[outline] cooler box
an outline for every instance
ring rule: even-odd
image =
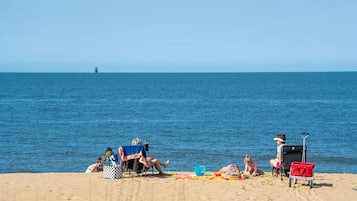
[[[290,175],[293,176],[309,177],[313,177],[313,170],[315,165],[313,163],[297,162],[292,162],[291,165]]]

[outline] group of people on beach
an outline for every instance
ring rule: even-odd
[[[252,176],[252,177],[257,176],[264,175],[264,172],[259,169],[256,163],[251,156],[247,154],[244,159],[245,168],[243,172],[241,172],[237,164],[232,164],[223,167],[218,171],[216,173],[217,177],[219,175],[226,178],[239,178],[243,177]],[[85,172],[87,173],[94,172],[103,171],[103,165],[107,160],[114,165],[119,165],[119,158],[118,154],[114,152],[110,147],[107,147],[105,151],[105,156],[99,156],[97,162],[89,166]],[[282,153],[282,146],[285,145],[286,139],[285,134],[278,134],[274,139],[277,145],[277,154],[276,158],[270,160],[270,165],[272,168],[279,169],[281,165]],[[162,167],[166,168],[170,161],[168,160],[165,162],[161,162],[157,159],[151,157],[147,157],[147,161],[150,168],[155,167],[157,171],[158,171],[160,175],[167,175],[163,172]],[[132,139],[132,145],[141,145],[142,141],[138,138]]]
[[[110,147],[107,147],[105,151],[105,156],[99,156],[97,162],[93,164],[89,165],[85,172],[86,173],[96,172],[103,171],[103,165],[107,160],[113,165],[119,165],[119,159],[118,155],[114,152],[113,151]]]
[[[106,161],[107,161],[113,165],[120,165],[119,158],[118,154],[113,151],[111,147],[107,147],[105,151],[105,156],[99,156],[97,162],[93,164],[89,165],[85,172],[86,173],[96,172],[103,171],[103,166],[105,162]],[[159,160],[152,157],[148,157],[146,158],[148,166],[147,168],[150,168],[155,167],[157,171],[158,171],[160,175],[166,175],[166,174],[162,169],[162,167],[166,168],[169,165],[170,161],[168,160],[165,162],[160,162]],[[136,139],[133,139],[131,144],[134,145],[142,145],[142,141],[138,138],[134,138]]]
[[[259,176],[264,175],[264,172],[259,169],[258,168],[257,164],[253,160],[251,156],[247,154],[244,159],[244,161],[245,167],[243,172],[241,172],[239,166],[235,164],[231,164],[227,166],[223,167],[218,171],[214,174],[217,176],[221,176],[225,178],[238,178],[250,176],[254,177],[255,176]]]
[[[231,164],[220,169],[216,174],[226,178],[235,178],[248,177],[253,176],[251,177],[264,175],[264,172],[259,169],[257,165],[253,160],[251,156],[247,154],[244,159],[244,161],[245,167],[243,172],[241,172],[238,166],[239,165]],[[271,168],[275,169],[275,170],[280,168],[281,166],[282,154],[282,146],[284,146],[286,141],[286,137],[285,134],[278,134],[274,139],[275,142],[276,140],[277,148],[277,154],[276,158],[270,160],[270,164]]]

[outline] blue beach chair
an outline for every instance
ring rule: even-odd
[[[146,158],[146,151],[145,146],[141,145],[126,145],[128,146],[123,146],[119,147],[119,152],[121,160],[121,165],[123,168],[124,172],[128,172],[130,175],[130,172],[135,172],[138,174],[145,173],[145,176],[147,171],[147,170],[152,169],[152,175],[153,173],[153,169],[152,167],[148,167],[148,164]]]

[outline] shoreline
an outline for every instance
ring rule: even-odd
[[[129,175],[125,174],[123,178],[119,179],[103,179],[103,172],[91,173],[12,173],[0,174],[0,201],[25,200],[72,200],[168,200],[268,200],[352,200],[356,198],[357,191],[352,188],[357,187],[357,174],[349,173],[314,173],[314,184],[312,189],[307,185],[307,181],[301,180],[289,187],[287,177],[283,177],[283,182],[280,178],[267,173],[263,176],[241,180],[225,180],[195,179],[184,177],[186,175],[194,175],[194,172],[168,172],[170,176],[159,176],[156,171],[152,176],[151,171],[145,176],[133,174]]]

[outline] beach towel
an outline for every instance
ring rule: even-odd
[[[149,168],[149,165],[146,158],[146,154],[145,147],[142,145],[129,145],[127,146],[123,146],[119,147],[119,153],[121,160],[121,164],[125,161],[133,159],[140,158],[140,162],[142,162],[143,163],[145,167]]]
[[[207,171],[206,176],[197,176],[193,174],[183,173],[185,174],[180,174],[176,176],[176,179],[181,179],[198,180],[242,180],[251,179],[255,177],[245,176],[244,176],[240,178],[231,177],[229,178],[225,178],[221,176],[217,176],[213,173],[212,172],[208,172]],[[259,177],[263,176],[266,177],[272,177],[271,173],[269,172],[264,172],[264,175],[259,176]]]
[[[199,180],[243,180],[247,178],[225,178],[221,176],[216,176],[212,173],[208,172],[207,171],[206,176],[199,176],[188,174],[181,174],[176,176],[176,179],[182,179]]]

